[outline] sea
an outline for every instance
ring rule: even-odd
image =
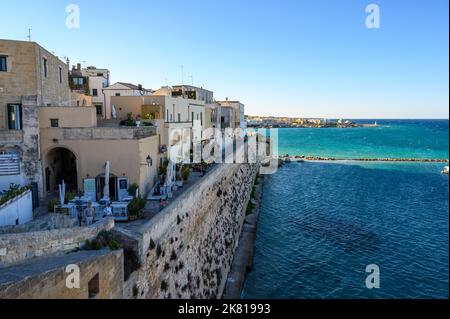
[[[243,298],[349,299],[354,298],[395,299],[428,298],[449,298],[449,177],[440,173],[446,163],[364,162],[344,160],[336,162],[294,162],[284,165],[274,174],[265,177],[255,250],[253,269],[247,276],[242,294]],[[449,159],[449,120],[377,120],[378,127],[303,129],[278,129],[279,154],[348,158],[408,158]],[[373,123],[374,120],[359,120],[358,123]]]

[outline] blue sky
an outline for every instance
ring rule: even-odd
[[[366,0],[271,0],[193,0],[189,1],[175,0],[126,1],[44,0],[37,1],[1,0],[2,8],[0,23],[0,38],[26,40],[28,27],[32,28],[32,39],[60,57],[68,56],[72,63],[83,61],[88,65],[110,68],[113,81],[140,83],[149,88],[158,88],[166,84],[179,84],[183,79],[180,65],[184,65],[184,82],[213,90],[217,99],[237,99],[246,104],[246,114],[264,115],[343,118],[448,118],[449,88],[448,0]],[[378,4],[381,11],[381,29],[366,29],[366,7],[370,3]],[[66,29],[66,6],[72,2],[80,7],[81,19],[80,29]]]

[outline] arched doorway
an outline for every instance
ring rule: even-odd
[[[45,159],[45,187],[47,192],[53,192],[58,191],[58,185],[64,180],[66,187],[66,191],[78,192],[77,159],[74,153],[68,149],[63,147],[58,147],[49,151]]]

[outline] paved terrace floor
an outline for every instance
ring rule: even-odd
[[[191,172],[188,182],[184,184],[184,186],[173,193],[173,197],[165,201],[165,205],[162,207],[158,201],[147,201],[146,207],[144,209],[142,214],[142,218],[138,220],[130,222],[116,222],[115,227],[124,230],[133,232],[137,232],[142,225],[146,223],[151,219],[158,215],[162,210],[175,200],[182,194],[191,188],[200,180],[209,173],[214,166],[213,164],[204,174],[204,175],[200,172]]]

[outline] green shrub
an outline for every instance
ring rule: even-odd
[[[112,250],[117,250],[121,248],[121,246],[118,240],[113,236],[112,232],[107,231],[103,231],[98,234],[96,238],[92,240],[87,240],[85,243],[84,249],[87,250],[100,250],[107,247]]]
[[[111,241],[108,246],[111,250],[117,250],[121,248],[119,243],[115,240],[111,240]]]
[[[134,198],[128,205],[128,211],[129,215],[134,216],[139,216],[141,211],[145,208],[146,204],[146,200],[144,199],[138,198]]]
[[[134,183],[129,186],[128,191],[129,196],[131,196],[135,197],[136,195],[136,190],[140,187],[135,183]]]
[[[65,204],[67,204],[72,200],[75,198],[76,194],[72,192],[67,192],[65,195]]]
[[[185,167],[182,172],[182,178],[184,182],[187,182],[189,180],[190,172],[190,171],[189,167]]]
[[[57,199],[53,199],[48,202],[47,207],[49,213],[54,213],[54,207],[60,204],[60,201]]]
[[[20,185],[14,184],[10,184],[10,187],[0,199],[0,205],[2,205],[12,199],[18,196],[31,189],[31,186],[27,186],[21,187]]]

